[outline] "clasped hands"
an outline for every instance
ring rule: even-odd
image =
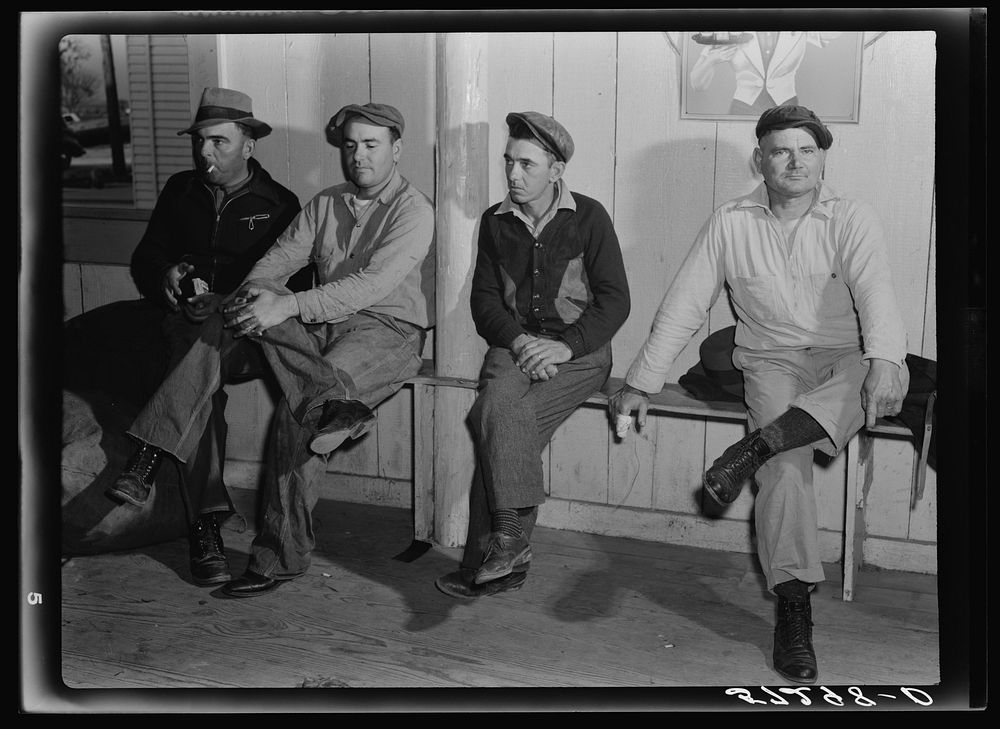
[[[286,295],[276,293],[268,289],[250,284],[245,284],[223,301],[221,306],[226,328],[235,329],[234,337],[242,337],[259,338],[269,328],[277,325],[298,314],[298,304],[294,295],[290,293]]]
[[[521,371],[535,381],[545,381],[550,379],[558,373],[558,365],[572,359],[573,354],[569,346],[560,340],[537,337],[522,333],[514,342],[511,347],[515,357],[516,364]]]

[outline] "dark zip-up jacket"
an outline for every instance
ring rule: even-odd
[[[478,252],[470,299],[473,319],[481,336],[492,346],[508,347],[522,333],[559,338],[569,346],[575,358],[594,351],[609,341],[627,318],[630,310],[630,293],[619,242],[609,215],[598,201],[573,192],[577,210],[560,209],[535,240],[524,224],[512,213],[496,215],[499,204],[490,207],[481,218]]]
[[[272,178],[254,158],[248,161],[252,174],[248,185],[225,202],[221,211],[217,213],[213,194],[193,169],[170,176],[158,199],[144,234],[131,258],[131,273],[137,287],[144,297],[162,304],[161,281],[164,270],[182,261],[193,263],[212,291],[225,295],[233,291],[299,212],[300,206],[297,196]],[[300,290],[311,287],[311,271],[304,271],[288,282],[289,289]]]

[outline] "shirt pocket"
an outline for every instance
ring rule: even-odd
[[[748,276],[733,278],[735,299],[750,315],[761,320],[774,320],[782,317],[782,310],[778,284],[776,276]]]
[[[841,317],[853,313],[854,306],[852,296],[849,288],[843,280],[842,276],[836,272],[813,273],[809,276],[818,316],[822,318]]]

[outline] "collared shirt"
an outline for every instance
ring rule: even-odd
[[[551,205],[543,217],[535,224],[530,217],[522,212],[520,205],[514,203],[508,193],[494,214],[500,215],[510,212],[524,223],[531,235],[537,240],[546,224],[552,220],[559,209],[567,209],[576,212],[576,203],[567,185],[560,180],[556,180],[556,199],[555,204]]]
[[[631,365],[626,377],[627,384],[647,392],[659,392],[675,359],[702,324],[726,283],[737,314],[736,345],[757,351],[794,350],[812,347],[863,347],[863,359],[880,358],[902,365],[907,352],[906,334],[894,292],[882,226],[870,205],[844,198],[828,185],[820,185],[814,203],[792,234],[786,234],[770,209],[766,187],[763,183],[750,194],[727,203],[716,210],[702,230],[657,311],[650,334]]]
[[[396,171],[378,195],[356,218],[351,202],[360,190],[350,182],[324,189],[306,204],[299,215],[248,275],[247,279],[282,280],[309,261],[316,263],[318,286],[296,294],[302,321],[306,323],[335,322],[363,310],[385,314],[424,328],[434,325],[434,209],[429,199]]]

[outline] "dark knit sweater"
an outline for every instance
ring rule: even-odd
[[[499,204],[490,207],[482,216],[470,302],[477,331],[492,346],[509,347],[518,336],[525,333],[562,339],[570,348],[575,358],[593,351],[607,343],[624,322],[630,312],[630,295],[620,247],[610,218],[600,202],[573,192],[577,210],[560,209],[535,240],[522,222],[511,213],[495,215]]]

